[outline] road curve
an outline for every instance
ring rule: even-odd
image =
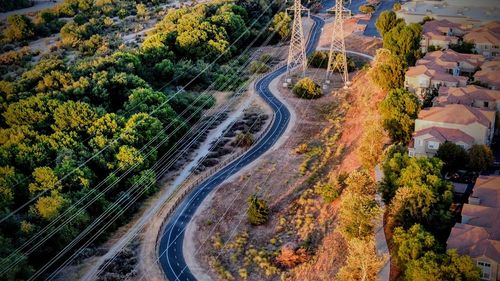
[[[159,260],[162,268],[168,280],[172,281],[179,280],[186,281],[197,280],[191,273],[185,262],[182,250],[185,228],[195,212],[207,195],[219,185],[231,176],[258,158],[276,143],[286,130],[290,119],[290,113],[286,106],[270,92],[269,86],[272,80],[281,75],[286,71],[286,66],[284,66],[266,75],[255,83],[255,88],[259,95],[267,102],[274,112],[275,116],[274,121],[265,135],[252,147],[243,155],[208,178],[192,191],[177,208],[175,212],[170,216],[162,235],[159,246]],[[306,51],[309,55],[316,47],[324,21],[317,16],[311,16],[314,22],[306,48]]]

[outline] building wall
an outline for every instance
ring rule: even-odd
[[[492,131],[490,134],[490,130],[482,125],[477,123],[467,125],[447,123],[437,122],[427,120],[417,119],[415,122],[415,131],[425,129],[433,126],[438,127],[456,129],[460,129],[465,133],[471,136],[475,139],[475,144],[490,144],[492,136]]]
[[[440,145],[444,144],[433,138],[429,139],[429,135],[423,135],[418,137],[414,137],[413,148],[414,156],[428,156],[430,157],[435,155]],[[456,142],[454,143],[461,146],[466,150],[468,150],[471,146],[461,141],[460,142]],[[429,143],[432,142],[433,144],[437,144],[437,147],[433,148],[429,148]]]
[[[500,270],[499,263],[496,261],[484,256],[481,257],[473,258],[476,264],[480,261],[483,262],[489,263],[491,266],[491,275],[490,280],[494,281],[496,280],[500,280]]]

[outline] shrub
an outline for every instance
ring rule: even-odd
[[[309,65],[313,67],[320,68],[324,68],[326,69],[328,65],[328,51],[314,51],[310,58],[309,59]]]
[[[267,202],[256,195],[254,194],[255,195],[251,195],[248,199],[248,204],[247,217],[250,224],[255,225],[261,225],[267,223],[269,216],[270,211],[267,205]]]
[[[301,98],[308,99],[314,99],[318,98],[322,95],[320,86],[313,81],[312,79],[308,78],[304,78],[299,81],[296,84],[293,88],[293,93],[297,96]]]
[[[401,9],[401,3],[397,2],[399,3],[395,3],[393,6],[393,11],[400,11]]]
[[[255,139],[253,135],[251,133],[247,132],[248,133],[238,133],[236,137],[236,142],[237,146],[244,147],[248,147],[252,145],[254,143]]]
[[[338,191],[336,182],[318,182],[315,186],[315,192],[320,195],[323,199],[325,203],[330,203],[337,199],[339,195],[339,191]]]
[[[273,58],[271,54],[269,54],[265,53],[267,54],[262,54],[259,59],[261,63],[268,64]]]
[[[370,14],[374,13],[375,9],[373,5],[362,5],[359,7],[359,11],[364,14]]]
[[[277,262],[284,267],[288,268],[292,268],[303,262],[307,261],[308,257],[306,250],[304,248],[300,248],[296,250],[289,244],[283,246],[279,255],[276,259]]]
[[[260,61],[252,61],[250,64],[250,72],[256,74],[264,73],[268,71],[271,68],[264,63]]]

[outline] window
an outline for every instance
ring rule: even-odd
[[[429,140],[427,147],[428,145],[428,149],[438,150],[437,149],[439,148],[439,144],[438,142],[430,141]]]
[[[489,107],[489,102],[485,101],[482,103],[484,103],[484,107]]]
[[[416,139],[416,144],[417,146],[421,146],[422,144],[422,140],[420,139]]]
[[[491,276],[491,264],[490,264],[486,262],[478,261],[477,264],[478,266],[481,270],[481,280],[490,280]]]

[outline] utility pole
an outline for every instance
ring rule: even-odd
[[[294,0],[293,8],[293,16],[292,31],[289,49],[287,64],[287,74],[289,75],[295,68],[299,68],[302,72],[302,76],[304,76],[307,65],[307,60],[305,50],[305,41],[302,23],[301,16],[302,10],[307,10],[301,4],[301,0]]]
[[[345,46],[343,23],[345,18],[346,13],[350,14],[350,11],[344,8],[343,4],[344,0],[337,0],[334,8],[335,14],[335,19],[333,27],[332,34],[327,71],[327,83],[329,82],[328,79],[335,70],[339,70],[341,76],[344,83],[344,88],[347,88],[350,84],[348,76],[347,59],[346,55]]]

